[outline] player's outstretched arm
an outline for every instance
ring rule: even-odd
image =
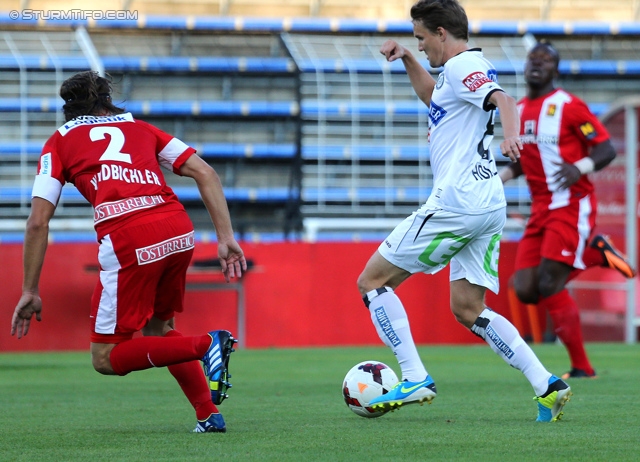
[[[380,53],[384,55],[388,62],[392,62],[398,59],[401,59],[409,77],[411,83],[417,95],[426,105],[430,105],[431,97],[436,83],[431,75],[404,46],[393,40],[388,40],[380,47]]]
[[[35,314],[37,321],[41,321],[41,314],[42,304],[39,294],[39,281],[48,243],[49,222],[55,211],[56,206],[50,202],[39,197],[34,197],[32,201],[31,213],[28,219],[25,233],[23,253],[23,270],[24,268],[22,295],[14,311],[11,327],[11,334],[21,338],[28,333],[32,316]]]
[[[215,170],[197,155],[193,155],[180,167],[180,174],[194,179],[196,183],[203,201],[214,224],[218,240],[218,255],[223,273],[227,282],[234,277],[242,277],[242,272],[247,270],[246,259],[240,246],[235,240],[229,212],[226,200],[219,177]]]

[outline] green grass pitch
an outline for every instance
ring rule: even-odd
[[[574,394],[561,421],[549,424],[535,422],[536,405],[530,385],[519,372],[509,367],[486,346],[421,346],[420,353],[439,390],[433,405],[412,405],[375,419],[365,419],[350,412],[341,398],[342,378],[353,365],[364,360],[381,360],[399,372],[395,359],[387,347],[247,350],[240,350],[232,355],[230,367],[234,387],[220,409],[227,421],[227,434],[192,434],[196,419],[190,406],[166,368],[131,373],[126,378],[101,376],[92,370],[88,353],[0,354],[0,461],[266,461],[489,460],[496,461],[595,460],[610,461],[637,460],[640,447],[640,345],[592,343],[587,347],[600,378],[571,381]],[[546,344],[532,347],[549,370],[559,375],[567,369],[568,361],[563,346]]]

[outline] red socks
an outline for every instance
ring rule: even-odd
[[[134,371],[147,369],[153,367],[167,367],[182,389],[185,395],[196,411],[197,420],[206,420],[213,412],[217,414],[218,410],[211,400],[209,385],[199,361],[205,354],[211,343],[211,337],[207,334],[195,337],[185,337],[177,331],[172,330],[163,337],[152,336],[135,338],[121,343],[115,346],[110,355],[111,365],[115,373],[122,376]]]
[[[211,337],[206,333],[205,335],[195,337],[169,336],[162,337],[152,336],[135,338],[116,345],[110,353],[110,362],[115,373],[122,376],[134,371],[147,369],[153,367],[162,367],[194,360],[199,360],[203,357],[211,343]]]
[[[587,356],[582,335],[579,312],[578,308],[575,302],[569,294],[568,290],[565,289],[560,292],[549,297],[540,299],[539,304],[547,310],[551,317],[555,328],[555,332],[567,349],[571,362],[571,367],[583,370],[588,373],[593,373],[593,369]]]
[[[202,367],[199,360],[195,360],[168,366],[169,371],[177,381],[187,398],[194,408],[198,420],[205,420],[213,413],[218,413],[218,410],[211,400],[211,396],[208,381],[204,375]],[[181,333],[175,330],[171,330],[166,334],[164,338],[171,337],[175,338],[182,337]]]

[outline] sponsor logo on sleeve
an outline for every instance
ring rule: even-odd
[[[483,85],[488,83],[492,83],[492,81],[485,73],[481,72],[475,72],[470,74],[465,78],[464,78],[462,82],[472,93],[479,89]]]
[[[52,164],[51,153],[46,153],[41,156],[40,161],[40,169],[39,174],[42,175],[49,175],[49,177],[52,173]]]
[[[583,135],[587,140],[591,140],[597,136],[597,133],[595,129],[591,123],[587,122],[579,126],[579,128]]]

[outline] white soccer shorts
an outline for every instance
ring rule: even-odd
[[[378,249],[381,255],[391,263],[413,274],[421,272],[428,274],[434,274],[450,264],[450,281],[466,279],[471,283],[482,286],[498,294],[499,289],[498,270],[498,260],[501,234],[506,221],[506,214],[504,208],[482,214],[470,215],[446,211],[438,208],[430,208],[424,205],[398,225],[380,245]]]

